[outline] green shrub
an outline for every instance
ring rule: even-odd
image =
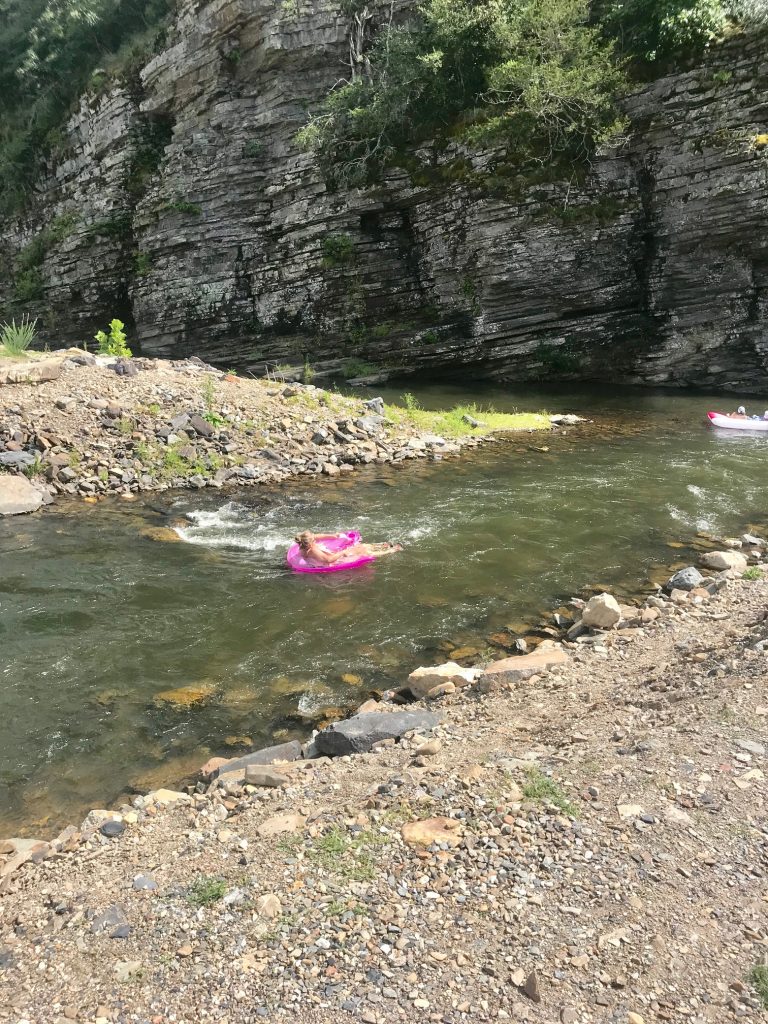
[[[332,267],[348,265],[354,262],[355,254],[354,243],[350,236],[345,234],[327,235],[323,240],[321,246],[323,254],[323,266]]]
[[[708,45],[722,34],[726,24],[727,10],[722,0],[613,0],[607,4],[603,17],[604,30],[616,39],[622,52],[648,63],[665,62],[699,56]]]
[[[748,980],[755,990],[759,998],[764,1009],[768,1010],[768,965],[762,964],[754,966],[749,973]]]
[[[134,256],[134,271],[137,277],[144,277],[148,276],[151,270],[152,264],[151,258],[149,254],[145,252],[137,251]]]
[[[257,140],[251,139],[244,143],[242,150],[242,154],[243,158],[254,159],[262,155],[264,148],[263,144]]]
[[[228,889],[225,881],[208,876],[201,876],[190,886],[187,895],[188,902],[197,907],[204,907],[222,899]]]
[[[330,184],[364,185],[379,178],[384,168],[409,149],[429,139],[439,147],[452,140],[505,147],[507,161],[519,169],[588,162],[598,145],[618,132],[623,125],[615,103],[625,84],[623,72],[614,58],[614,47],[589,20],[589,4],[580,0],[423,0],[414,18],[404,26],[389,25],[380,33],[366,57],[371,73],[360,75],[328,95],[322,108],[299,133],[299,142],[314,152]]]
[[[342,372],[344,378],[348,380],[360,377],[368,376],[379,371],[380,367],[375,364],[361,360],[350,360],[344,366]]]
[[[14,297],[17,302],[24,303],[42,299],[44,294],[44,284],[42,274],[38,268],[19,271],[14,276]]]
[[[125,324],[117,318],[113,318],[110,323],[110,332],[108,336],[104,331],[98,331],[95,336],[98,346],[98,354],[130,358],[132,353],[127,344],[127,337],[124,331]]]
[[[14,318],[10,323],[5,322],[0,325],[0,347],[9,355],[17,356],[23,353],[30,347],[36,336],[36,329],[37,319],[32,320],[25,314],[17,326]]]

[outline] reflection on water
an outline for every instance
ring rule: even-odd
[[[0,522],[0,672],[3,716],[0,725],[0,831],[74,818],[87,807],[108,802],[131,787],[146,788],[182,777],[213,753],[234,752],[277,736],[301,735],[322,708],[347,705],[397,681],[412,665],[442,656],[446,640],[474,644],[488,632],[555,608],[564,596],[587,585],[616,585],[670,554],[665,542],[697,531],[730,532],[764,511],[767,437],[725,435],[704,425],[704,412],[721,404],[710,398],[624,394],[554,396],[529,392],[482,396],[500,408],[544,408],[595,413],[610,426],[548,437],[523,435],[485,448],[463,460],[371,468],[335,481],[311,480],[270,491],[192,492],[131,503],[62,506],[42,516]],[[369,539],[400,541],[406,552],[356,572],[298,576],[283,569],[283,552],[301,527],[331,532],[356,527]],[[143,528],[175,525],[185,543],[161,543],[140,535]],[[466,394],[438,389],[418,396],[424,405],[450,404]],[[154,696],[190,687],[178,708]]]

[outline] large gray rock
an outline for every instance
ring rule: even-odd
[[[248,767],[270,765],[276,762],[287,762],[299,759],[302,755],[302,746],[300,742],[295,740],[268,747],[229,761],[223,764],[211,774],[213,778],[234,772],[245,772]]]
[[[56,379],[61,375],[64,359],[48,359],[37,361],[26,361],[14,362],[7,365],[0,366],[0,384],[27,383],[41,383]]]
[[[665,585],[665,589],[670,592],[675,589],[685,591],[689,591],[699,586],[704,577],[695,567],[689,566],[678,571],[669,579]]]
[[[343,721],[335,723],[315,736],[315,743],[320,753],[332,756],[338,756],[369,751],[376,742],[387,739],[397,739],[413,730],[428,731],[439,724],[442,719],[438,715],[422,711],[401,711],[357,715]]]
[[[28,452],[24,451],[5,451],[0,453],[0,466],[11,467],[27,467],[33,465],[36,460],[35,456]]]
[[[43,502],[43,495],[23,476],[2,474],[0,478],[0,516],[7,516],[37,511]]]

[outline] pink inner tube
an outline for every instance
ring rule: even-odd
[[[306,562],[297,543],[293,543],[288,550],[286,557],[288,566],[295,572],[310,573],[324,573],[350,570],[375,561],[375,556],[371,555],[346,562],[325,566],[317,566]],[[323,546],[330,552],[335,552],[343,550],[361,540],[361,534],[356,531],[350,531],[341,537],[322,541]]]

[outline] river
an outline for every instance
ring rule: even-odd
[[[472,397],[501,409],[570,411],[598,419],[596,424],[559,434],[519,434],[456,460],[367,468],[341,480],[303,480],[278,488],[146,495],[131,503],[63,504],[38,516],[0,520],[0,834],[46,833],[128,793],[179,781],[213,753],[233,755],[277,737],[302,736],[324,707],[347,707],[403,679],[410,667],[444,657],[449,643],[483,647],[488,634],[508,626],[515,630],[556,608],[568,595],[592,586],[632,589],[644,583],[651,566],[691,557],[668,544],[692,539],[697,531],[730,534],[764,518],[768,461],[768,436],[714,432],[703,421],[707,408],[732,408],[734,398],[649,392],[490,390],[477,395],[453,387],[420,387],[416,397],[426,407],[444,407]],[[292,575],[283,568],[283,553],[293,534],[301,527],[330,532],[355,526],[367,539],[400,541],[407,550],[356,572],[313,576]],[[159,692],[199,686],[210,698],[181,710],[156,699]],[[164,544],[141,537],[142,528],[177,524],[181,542]]]

